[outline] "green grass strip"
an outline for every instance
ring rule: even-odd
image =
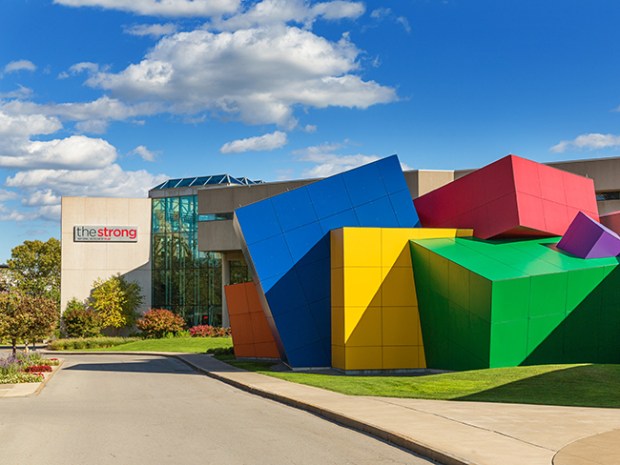
[[[586,364],[564,365],[549,365],[479,370],[422,376],[401,375],[397,376],[363,376],[272,371],[269,364],[250,362],[228,361],[233,365],[241,368],[282,379],[351,395],[446,400],[454,400],[594,407],[620,407],[620,365],[598,365]]]

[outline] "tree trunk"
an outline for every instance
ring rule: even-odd
[[[17,350],[17,339],[13,338],[12,340],[11,338],[12,350],[12,354],[15,358]]]

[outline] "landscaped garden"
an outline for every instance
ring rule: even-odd
[[[105,337],[60,339],[50,342],[47,348],[51,350],[108,351],[118,351],[127,352],[131,351],[158,352],[201,353],[227,353],[232,352],[232,340],[230,336],[216,337],[192,337],[184,334],[179,336],[146,339],[138,338]]]
[[[40,354],[33,352],[19,352],[15,355],[10,355],[0,359],[0,384],[35,383],[44,381],[44,373],[51,372],[53,366],[59,365],[59,360],[55,358],[43,358]]]
[[[122,351],[200,353],[226,354],[232,352],[232,341],[229,328],[222,328],[205,325],[194,326],[186,330],[184,320],[179,316],[168,310],[162,309],[151,309],[140,318],[134,321],[140,332],[138,337],[105,337],[100,335],[101,325],[96,311],[74,303],[68,309],[63,316],[64,331],[69,337],[51,341],[48,345],[49,350]]]

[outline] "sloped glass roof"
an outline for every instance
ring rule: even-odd
[[[212,185],[250,185],[263,183],[265,181],[259,180],[251,180],[246,177],[240,177],[238,178],[225,174],[195,177],[170,179],[159,185],[155,186],[152,190],[158,190],[185,187],[194,187]]]

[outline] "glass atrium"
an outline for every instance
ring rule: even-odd
[[[216,185],[247,185],[260,183],[263,181],[252,181],[246,178],[235,178],[228,175],[218,175],[168,180],[152,189],[154,191],[171,190],[158,198],[152,198],[152,240],[151,244],[152,288],[152,308],[165,308],[173,311],[184,318],[188,326],[206,324],[222,326],[222,257],[220,253],[212,252],[201,252],[198,248],[198,221],[218,221],[232,218],[232,214],[206,215],[198,217],[198,195],[179,195],[179,192],[188,193],[185,189],[181,191],[174,189],[190,187],[194,192]],[[245,261],[231,261],[229,266],[230,274],[229,280],[231,284],[251,280]]]

